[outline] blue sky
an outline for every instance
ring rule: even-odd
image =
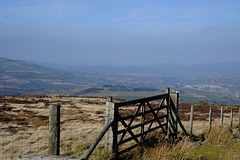
[[[186,64],[197,64],[231,62],[240,62],[240,0],[0,0],[0,56],[20,60],[26,60],[50,63],[79,65],[84,64],[131,65],[137,65],[163,63]]]

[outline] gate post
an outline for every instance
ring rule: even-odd
[[[173,138],[177,138],[178,132],[178,111],[179,97],[179,93],[172,92],[171,94],[170,92],[170,98],[171,96],[170,103],[170,116],[169,118],[170,128],[169,128],[172,134]]]
[[[113,121],[112,125],[108,131],[107,132],[105,136],[105,148],[107,152],[114,154],[112,155],[116,156],[117,150],[117,124],[118,126],[117,117],[117,109],[115,105],[116,104],[112,102],[112,98],[113,97],[109,96],[106,103],[106,110],[105,125]]]
[[[165,121],[166,125],[166,135],[169,136],[169,118],[170,114],[169,116],[170,110],[170,88],[166,88],[165,91],[166,94],[168,94],[168,96],[165,101],[166,108],[165,113],[166,117]]]

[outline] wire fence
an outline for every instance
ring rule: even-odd
[[[56,103],[61,105],[60,136],[60,155],[67,156],[81,157],[89,147],[92,142],[102,129],[104,126],[105,104],[105,99],[98,98],[90,100],[86,98],[72,97],[41,97],[33,96],[29,97],[13,96],[4,96],[0,98],[0,160],[12,160],[18,159],[19,156],[25,154],[37,154],[48,155],[49,137],[49,106]],[[102,141],[97,152],[92,155],[97,157],[99,151],[104,146]]]
[[[179,109],[178,113],[180,118],[183,122],[185,127],[189,133],[194,133],[192,134],[198,135],[203,133],[213,126],[223,126],[229,128],[235,128],[240,127],[240,106],[225,106],[209,104],[203,104],[205,105],[198,104],[180,103],[179,105]]]

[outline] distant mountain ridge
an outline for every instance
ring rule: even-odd
[[[201,73],[208,74],[222,74],[233,75],[237,74],[240,75],[240,62],[238,63],[226,63],[204,64],[185,65],[175,64],[154,64],[144,65],[124,66],[96,65],[69,65],[55,64],[39,63],[39,64],[53,68],[73,72],[86,73],[101,74],[105,74],[126,73],[131,74],[135,73],[142,74],[162,74],[160,75],[166,74],[168,77],[169,75],[178,76],[184,74],[184,75],[188,75],[203,74]]]

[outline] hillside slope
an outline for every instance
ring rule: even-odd
[[[8,94],[12,94],[33,93],[37,93],[42,94],[52,90],[63,90],[72,89],[77,87],[81,87],[91,85],[96,84],[90,80],[92,79],[86,77],[79,74],[74,74],[70,72],[62,71],[55,69],[53,69],[34,64],[21,61],[12,60],[5,58],[0,58],[0,95]]]

